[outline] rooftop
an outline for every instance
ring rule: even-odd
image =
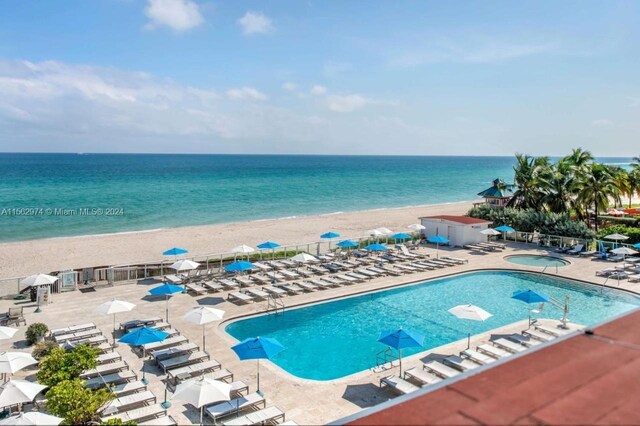
[[[492,222],[482,219],[475,218],[467,216],[442,215],[437,215],[433,216],[422,217],[419,219],[436,219],[445,220],[462,224],[479,224],[490,223]]]
[[[640,421],[640,336],[637,330],[640,322],[640,309],[593,329],[593,334],[580,334],[566,339],[444,387],[403,401],[390,407],[354,420],[352,425],[413,424],[464,424],[499,425],[518,424],[591,425],[636,424]]]
[[[494,179],[492,186],[477,194],[479,196],[487,198],[511,198],[514,194],[515,185],[506,183],[500,179]]]

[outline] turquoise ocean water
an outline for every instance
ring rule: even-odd
[[[280,315],[266,315],[230,323],[225,331],[239,340],[257,336],[276,338],[286,349],[271,360],[290,373],[302,378],[318,380],[332,380],[376,366],[376,354],[386,347],[377,341],[380,331],[389,329],[409,328],[425,336],[423,348],[403,349],[403,354],[407,356],[465,338],[468,331],[477,334],[528,318],[528,304],[509,298],[514,291],[532,289],[562,301],[568,295],[570,299],[569,321],[577,324],[592,325],[639,307],[640,299],[629,294],[607,290],[602,293],[597,288],[569,280],[527,273],[490,271],[472,273],[435,280],[426,283],[383,291],[286,311]],[[473,322],[471,331],[467,321],[460,320],[447,312],[451,308],[461,304],[474,304],[494,314],[484,322]],[[544,318],[561,319],[561,310],[547,303],[540,316]]]
[[[472,200],[497,177],[508,180],[513,178],[513,157],[289,156],[218,155],[50,154],[2,153],[0,159],[0,241],[6,241],[119,232],[316,214]],[[609,159],[627,163],[629,159]]]

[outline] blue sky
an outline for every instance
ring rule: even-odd
[[[541,155],[562,155],[572,147],[583,146],[600,156],[639,155],[640,125],[640,2],[589,1],[480,2],[376,1],[318,1],[66,0],[62,2],[22,0],[5,2],[0,17],[0,151],[273,153],[512,155],[515,151]]]

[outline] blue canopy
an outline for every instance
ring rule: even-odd
[[[224,267],[226,271],[231,272],[241,272],[252,269],[254,265],[250,262],[244,261],[236,261]]]
[[[174,247],[162,253],[163,255],[168,256],[172,255],[175,256],[182,254],[188,253],[188,250],[180,248]]]
[[[640,243],[637,243],[632,246],[635,248],[636,248],[640,249]]]
[[[148,292],[152,295],[157,296],[162,295],[166,295],[166,296],[184,292],[184,288],[176,285],[166,283],[159,286],[153,288]]]
[[[518,290],[513,293],[511,298],[522,301],[526,303],[534,303],[547,302],[549,301],[549,297],[543,293],[539,293],[529,289],[530,290]]]
[[[248,338],[239,343],[231,348],[238,356],[241,360],[256,359],[269,359],[276,355],[285,349],[276,339],[263,337],[257,337],[253,338]]]
[[[132,346],[139,346],[150,343],[160,342],[167,338],[169,334],[165,332],[151,328],[147,327],[143,327],[128,333],[119,339],[119,342],[131,345]]]
[[[503,232],[513,232],[516,230],[511,227],[506,225],[501,225],[501,226],[494,228],[498,231]]]
[[[365,247],[366,250],[371,251],[385,251],[389,249],[385,246],[385,245],[377,243],[373,244],[372,244]]]
[[[274,249],[280,246],[281,245],[275,242],[267,241],[257,245],[258,250],[259,249]]]
[[[344,248],[347,248],[358,247],[359,244],[351,240],[344,240],[337,243],[336,246]]]
[[[434,236],[431,236],[427,238],[427,241],[431,243],[440,244],[445,244],[449,243],[449,240],[445,237],[438,235]]]
[[[380,342],[396,349],[402,349],[412,347],[422,346],[424,341],[424,336],[411,330],[398,329],[396,330],[386,330],[381,332],[378,342]]]
[[[413,238],[409,235],[405,233],[397,233],[392,235],[389,237],[395,240],[404,240]]]
[[[320,238],[327,239],[335,238],[340,237],[340,234],[333,232],[328,232],[321,235]]]

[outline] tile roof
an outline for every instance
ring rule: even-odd
[[[467,425],[507,425],[516,424],[541,425],[625,425],[640,424],[640,335],[638,328],[640,321],[640,309],[630,314],[598,327],[591,334],[580,334],[486,370],[478,374],[357,419],[348,424],[357,425],[428,424]]]

